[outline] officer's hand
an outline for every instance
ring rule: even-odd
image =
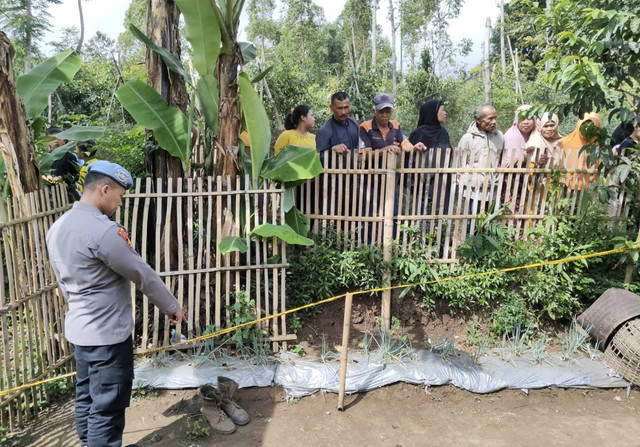
[[[169,317],[169,322],[174,325],[179,323],[182,322],[187,323],[187,320],[182,309],[180,307],[174,314]]]

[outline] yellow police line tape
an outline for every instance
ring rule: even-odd
[[[512,267],[489,271],[462,275],[417,283],[377,288],[368,290],[352,292],[352,295],[360,295],[389,290],[460,280],[527,269],[579,261],[591,258],[607,256],[612,254],[629,252],[633,250],[640,249],[640,245],[631,248],[627,247],[560,259],[529,264],[522,266]],[[312,303],[265,317],[224,329],[211,334],[204,335],[191,339],[178,342],[171,345],[151,350],[134,356],[135,359],[144,357],[168,350],[178,346],[193,343],[226,334],[248,326],[257,324],[295,312],[327,303],[346,297],[346,293]],[[0,397],[44,384],[75,376],[76,372],[74,372],[30,383],[10,389],[0,391]]]

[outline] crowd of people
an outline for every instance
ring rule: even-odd
[[[596,113],[588,113],[576,123],[575,129],[565,137],[559,133],[560,120],[555,113],[544,113],[539,117],[532,115],[532,105],[524,105],[517,108],[512,126],[503,134],[497,127],[497,111],[491,103],[480,104],[474,111],[472,122],[456,146],[452,145],[448,131],[443,125],[447,117],[444,101],[436,99],[425,102],[420,109],[417,127],[407,138],[400,124],[392,118],[395,103],[391,95],[382,92],[373,98],[373,117],[359,124],[350,116],[350,99],[344,91],[332,94],[329,107],[332,115],[320,128],[315,136],[311,133],[314,122],[313,111],[306,105],[297,105],[287,117],[285,126],[287,130],[280,135],[275,146],[275,154],[288,144],[315,148],[323,160],[330,151],[342,154],[349,152],[380,152],[423,151],[434,149],[425,167],[444,167],[445,157],[441,151],[451,147],[463,161],[461,167],[475,168],[522,167],[543,168],[548,167],[578,170],[592,167],[580,150],[588,140],[584,137],[585,126],[589,123],[599,128],[603,126],[602,118]],[[500,201],[499,197],[491,196],[497,189],[498,175],[474,172],[464,178],[463,197],[471,197],[471,213],[477,212],[479,202]],[[637,146],[640,139],[640,123],[626,123],[617,127],[612,136],[611,148],[613,155]],[[593,180],[588,174],[569,173],[564,180],[565,185],[572,190],[585,189]]]

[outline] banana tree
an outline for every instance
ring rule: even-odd
[[[166,66],[185,80],[192,88],[191,105],[188,116],[162,99],[153,89],[148,89],[141,83],[130,82],[119,89],[117,95],[122,104],[139,123],[153,130],[160,146],[174,149],[173,155],[181,158],[186,164],[191,152],[190,127],[194,120],[194,100],[196,96],[207,128],[216,133],[215,146],[220,152],[217,173],[233,176],[241,167],[249,173],[253,186],[265,179],[281,182],[288,189],[284,203],[288,228],[276,229],[282,239],[291,243],[310,242],[291,236],[292,232],[304,236],[308,231],[308,220],[294,207],[292,189],[296,183],[313,177],[323,171],[314,149],[292,147],[284,149],[277,157],[267,159],[271,137],[267,113],[246,73],[236,73],[240,64],[256,55],[255,46],[236,42],[238,20],[244,1],[228,1],[220,5],[208,0],[175,0],[185,19],[185,36],[192,46],[192,64],[199,76],[192,76],[184,70],[181,62],[174,54],[155,44],[140,31],[132,27],[132,33],[163,59]],[[240,164],[237,153],[231,148],[236,148],[243,115],[251,142],[250,159]],[[224,249],[237,249],[238,245],[226,240]],[[257,236],[265,229],[255,229]],[[275,229],[269,228],[269,234]],[[239,109],[239,93],[241,98]]]
[[[72,51],[65,51],[46,60],[23,75],[15,79],[12,64],[14,51],[9,40],[4,33],[0,32],[0,78],[6,81],[0,83],[0,141],[3,158],[3,168],[6,172],[7,182],[3,188],[3,193],[8,193],[8,185],[16,196],[41,188],[40,171],[36,154],[36,144],[46,121],[41,115],[46,107],[49,97],[62,83],[71,81],[80,68],[81,58]]]

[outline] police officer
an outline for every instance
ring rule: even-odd
[[[65,319],[65,337],[73,345],[77,371],[76,382],[75,415],[77,433],[82,444],[91,447],[120,447],[125,423],[125,408],[129,406],[133,376],[133,346],[131,333],[134,327],[130,287],[130,280],[163,312],[170,316],[169,321],[174,324],[187,320],[178,302],[157,274],[134,249],[124,227],[109,219],[121,204],[122,195],[133,185],[130,173],[117,164],[104,161],[97,161],[88,166],[82,198],[52,225],[47,235],[47,244],[53,269],[60,288],[69,304]]]

